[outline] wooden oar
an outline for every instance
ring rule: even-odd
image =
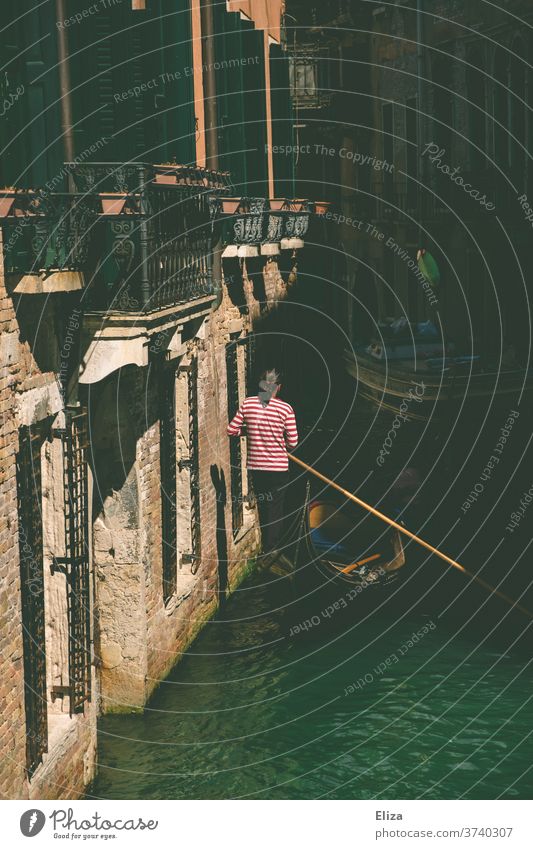
[[[519,603],[484,580],[430,544],[364,501],[325,476],[309,465],[291,454],[287,456],[295,463],[341,493],[347,498],[388,524],[402,534],[413,540],[450,565],[471,578],[490,592],[495,594],[512,607],[518,609],[529,618],[533,620],[533,613]]]

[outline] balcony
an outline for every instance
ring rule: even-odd
[[[97,200],[99,211],[93,230],[88,268],[90,282],[86,299],[87,307],[92,310],[125,313],[148,313],[175,306],[200,298],[214,298],[212,263],[213,234],[211,196],[229,191],[229,176],[199,168],[174,165],[97,163],[71,166],[77,190]]]
[[[44,190],[5,190],[0,192],[0,222],[3,232],[5,270],[17,293],[27,294],[85,289],[83,298],[86,309],[103,312],[151,312],[201,298],[214,297],[212,271],[213,228],[211,197],[229,192],[229,176],[192,166],[107,163],[82,164],[68,163],[68,167],[76,186],[75,193],[51,193]]]
[[[0,192],[0,223],[3,233],[4,265],[8,283],[17,294],[36,294],[80,290],[84,283],[84,274],[89,256],[91,233],[98,214],[97,199],[78,194],[52,193],[41,190],[5,190]]]
[[[154,358],[175,359],[183,354],[187,341],[209,314],[216,296],[212,270],[213,247],[218,239],[212,199],[228,193],[230,184],[228,175],[190,166],[131,163],[73,163],[70,167],[77,191],[96,202],[98,210],[93,228],[86,268],[87,285],[83,300],[85,309],[80,384],[97,383],[115,370],[130,364],[145,366]]]
[[[270,257],[279,255],[282,249],[297,250],[304,247],[304,238],[308,232],[312,216],[325,214],[330,204],[325,203],[313,203],[307,200],[251,198],[219,198],[214,201],[215,210],[214,215],[222,221],[222,238],[225,246],[223,257],[252,257],[260,255]]]

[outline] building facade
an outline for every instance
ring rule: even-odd
[[[97,770],[96,721],[101,712],[142,711],[151,694],[208,619],[249,571],[260,541],[256,513],[246,473],[244,445],[226,438],[226,427],[252,379],[255,365],[254,330],[294,281],[294,260],[316,210],[311,203],[291,200],[292,160],[273,152],[292,132],[281,3],[135,0],[94,4],[58,2],[40,4],[7,2],[1,9],[1,43],[6,62],[2,83],[5,112],[0,120],[0,206],[3,259],[0,268],[0,352],[2,421],[0,434],[1,658],[0,793],[6,798],[75,798],[82,794]]]
[[[370,4],[353,0],[310,4],[289,0],[287,7],[287,42],[294,55],[292,85],[301,152],[298,165],[297,191],[317,193],[316,181],[329,185],[328,197],[338,205],[332,234],[345,259],[332,282],[338,303],[331,305],[351,344],[365,343],[381,321],[403,318],[415,323],[430,320],[442,326],[446,340],[454,342],[457,350],[470,351],[491,363],[510,355],[525,365],[528,347],[528,269],[531,258],[529,207],[531,195],[531,60],[533,43],[526,33],[533,14],[529,3],[516,0],[498,9],[498,4],[442,2],[395,2]],[[439,263],[441,283],[431,299],[416,266],[417,250],[428,249]]]

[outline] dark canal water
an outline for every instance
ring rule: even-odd
[[[265,583],[265,576],[257,575],[236,593],[218,620],[210,623],[153,698],[144,716],[107,717],[100,722],[100,769],[91,796],[116,799],[244,798],[332,799],[407,798],[530,798],[533,790],[532,726],[533,670],[523,639],[517,642],[517,628],[487,636],[492,627],[468,623],[467,604],[462,610],[462,621],[438,614],[434,599],[410,609],[388,598],[380,608],[351,602],[353,608],[325,619],[320,597],[309,599],[303,607],[294,603],[286,579]],[[320,617],[320,624],[291,637],[291,628],[303,621],[304,612]]]

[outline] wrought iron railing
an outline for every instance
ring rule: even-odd
[[[199,168],[174,165],[149,165],[141,163],[67,163],[68,171],[76,186],[78,194],[56,194],[38,190],[0,191],[0,216],[4,233],[5,268],[8,274],[47,274],[53,271],[84,271],[85,286],[82,301],[84,308],[97,311],[147,312],[215,295],[212,270],[213,248],[220,236],[220,220],[224,244],[256,246],[281,243],[282,248],[298,247],[308,231],[312,215],[323,213],[327,205],[292,199],[227,198],[231,185],[228,175]]]
[[[40,452],[43,438],[26,426],[19,430],[19,451],[17,455],[17,484],[21,596],[24,680],[24,705],[26,721],[26,767],[29,776],[33,775],[48,748],[45,626],[41,469]]]
[[[87,307],[97,310],[128,311],[152,311],[214,294],[212,271],[212,250],[215,237],[213,227],[211,198],[218,193],[228,193],[230,184],[228,175],[191,166],[105,163],[73,164],[69,167],[78,189],[99,200],[100,212],[94,230],[89,272],[89,287],[84,297]]]
[[[0,217],[3,234],[4,266],[7,274],[48,274],[54,271],[81,271],[87,262],[92,229],[98,210],[96,199],[81,194],[51,193],[44,190],[0,191]]]
[[[281,243],[286,239],[303,239],[308,231],[312,215],[320,209],[320,215],[325,211],[326,204],[317,205],[306,200],[279,199],[273,200],[262,198],[215,198],[213,202],[215,213],[222,220],[222,236],[225,244],[257,246],[274,243]]]

